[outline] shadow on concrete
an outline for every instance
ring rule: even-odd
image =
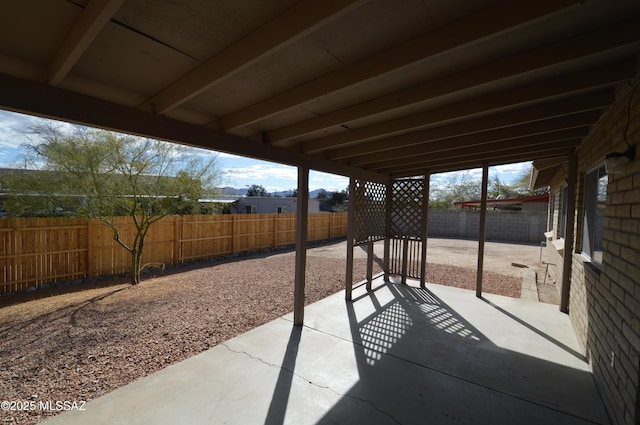
[[[303,328],[299,326],[293,326],[291,332],[284,357],[281,366],[265,421],[265,425],[280,425],[284,423],[285,415],[291,390],[297,356]]]
[[[511,313],[487,299],[482,297],[482,300],[489,305],[533,332],[546,339],[550,342],[554,344],[580,360],[586,362],[587,360],[586,356],[554,338]]]
[[[481,424],[539,424],[543,423],[566,424],[609,423],[600,406],[595,407],[586,405],[594,394],[581,394],[581,388],[593,388],[591,373],[498,347],[462,316],[427,289],[387,283],[377,289],[385,288],[393,295],[383,301],[376,290],[346,304],[360,380],[321,419],[320,424],[350,423],[355,424],[441,424],[458,423]],[[366,317],[357,317],[356,303],[368,301],[376,308]],[[561,349],[569,348],[560,343]]]

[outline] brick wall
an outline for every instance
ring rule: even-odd
[[[585,175],[602,163],[607,152],[625,152],[624,133],[629,121],[627,136],[630,144],[638,146],[640,142],[640,88],[632,98],[630,120],[627,115],[630,90],[620,95],[617,102],[593,129],[578,151],[578,176],[577,184],[575,238],[572,256],[571,287],[569,307],[570,319],[591,363],[595,379],[600,389],[614,424],[640,424],[640,182],[640,156],[627,166],[624,174],[608,176],[602,265],[598,266],[581,253],[583,226]],[[568,173],[565,169],[560,171],[552,183],[552,193],[560,189]],[[559,218],[552,217],[555,231]]]

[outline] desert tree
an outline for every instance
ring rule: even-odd
[[[261,185],[252,184],[252,185],[248,187],[247,194],[247,196],[252,197],[264,197],[268,196],[268,193],[266,189]]]
[[[70,130],[48,124],[31,129],[32,140],[24,145],[25,158],[39,171],[29,172],[17,172],[7,181],[10,197],[7,211],[12,215],[22,215],[31,210],[47,215],[64,213],[96,218],[111,228],[114,240],[131,254],[131,284],[140,283],[141,261],[145,239],[151,226],[167,215],[201,213],[200,201],[203,191],[212,192],[222,176],[215,155],[203,156],[184,146],[156,140],[130,136],[102,130],[79,127]],[[124,240],[116,218],[121,216],[129,217],[135,228],[133,240]]]

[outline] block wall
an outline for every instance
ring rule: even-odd
[[[539,243],[543,240],[547,222],[547,211],[489,211],[487,217],[486,240],[530,243]],[[451,211],[429,210],[429,226],[428,233],[430,237],[449,237],[456,238],[477,239],[479,234],[480,212],[467,210]]]

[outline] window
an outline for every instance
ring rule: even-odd
[[[245,208],[245,213],[248,214],[256,214],[257,212],[257,206],[255,205],[246,205]]]
[[[604,224],[607,192],[608,177],[604,166],[602,166],[587,174],[585,180],[584,214],[582,244],[582,252],[591,259],[594,264],[602,265]]]
[[[550,207],[550,211],[549,216],[550,214],[549,223],[549,231],[553,230],[555,226],[555,221],[556,201],[557,195],[558,194],[554,193],[551,198]]]
[[[566,186],[562,189],[561,202],[562,202],[560,222],[560,231],[558,236],[564,238],[566,237],[566,223],[567,219],[568,195],[568,186]]]
[[[280,214],[284,214],[287,213],[287,207],[285,206],[277,206],[276,209],[276,213]]]

